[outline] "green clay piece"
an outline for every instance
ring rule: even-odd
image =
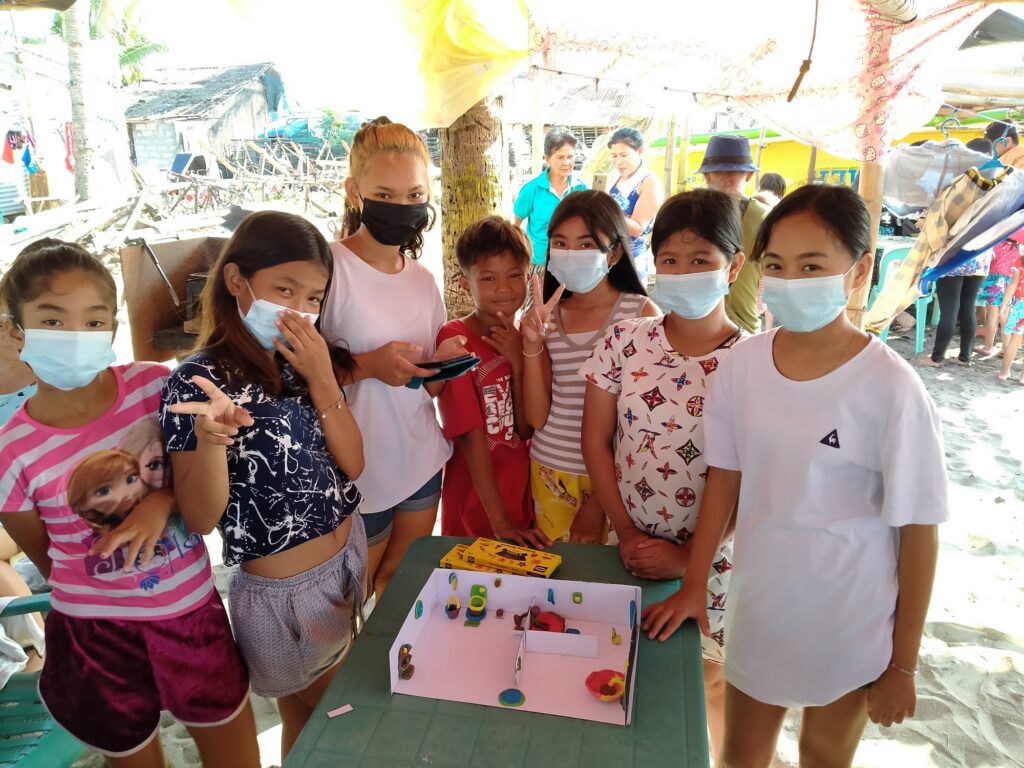
[[[572,597],[573,603],[577,604],[581,604],[583,602],[583,598],[582,593],[578,592],[574,592]]]
[[[525,696],[520,689],[510,688],[501,692],[498,697],[499,702],[502,706],[509,707],[521,707],[525,702]]]
[[[468,619],[464,621],[464,627],[480,627],[480,621]]]

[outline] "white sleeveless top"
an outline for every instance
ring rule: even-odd
[[[533,435],[531,448],[531,459],[554,470],[581,475],[587,475],[581,448],[581,430],[586,381],[579,373],[580,368],[593,354],[595,345],[602,341],[609,327],[619,321],[640,316],[647,301],[645,296],[621,293],[603,326],[591,333],[565,334],[558,306],[551,318],[555,328],[545,343],[551,359],[552,378],[550,411],[545,425]]]
[[[370,266],[340,242],[333,242],[334,269],[330,293],[321,313],[321,331],[330,345],[347,347],[354,355],[369,352],[395,340],[421,345],[424,359],[432,355],[438,333],[447,316],[432,273],[415,260],[406,259],[401,273],[386,274]],[[345,388],[350,407],[362,433],[366,468],[355,483],[363,498],[360,512],[370,514],[386,510],[409,498],[443,467],[453,451],[438,423],[434,402],[424,388],[393,387],[377,379],[365,379]]]

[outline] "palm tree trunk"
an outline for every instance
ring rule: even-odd
[[[449,318],[461,317],[474,309],[472,298],[461,289],[458,280],[461,273],[456,257],[455,246],[458,237],[467,226],[484,217],[502,212],[507,160],[507,155],[500,117],[501,97],[481,100],[447,128],[440,131],[441,171],[442,246],[445,285],[444,296]]]
[[[85,47],[90,39],[89,14],[90,3],[79,0],[63,13],[63,30],[68,54],[69,88],[74,136],[75,190],[79,199],[87,200],[91,193],[90,178],[94,152],[92,141],[94,137],[92,122],[89,117],[87,92],[88,88],[88,66]]]

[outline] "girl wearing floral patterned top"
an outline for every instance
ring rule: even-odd
[[[694,531],[708,469],[704,459],[703,407],[711,379],[721,360],[742,334],[726,315],[723,300],[745,259],[740,249],[740,214],[736,202],[724,193],[702,189],[673,196],[662,206],[654,223],[652,241],[656,271],[655,299],[667,314],[661,317],[625,320],[615,324],[580,372],[588,381],[583,418],[583,454],[595,491],[618,536],[621,559],[633,575],[650,579],[679,579],[686,575],[690,539]],[[712,629],[711,636],[702,638],[706,703],[713,751],[719,755],[723,721],[724,615],[732,546],[729,531],[708,577],[708,608]]]

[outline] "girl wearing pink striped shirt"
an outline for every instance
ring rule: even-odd
[[[112,364],[116,287],[104,265],[77,245],[44,239],[23,250],[0,283],[0,295],[10,314],[5,330],[38,380],[38,390],[0,429],[0,508],[5,528],[51,582],[53,608],[46,621],[46,655],[39,688],[44,702],[56,720],[79,740],[105,755],[114,768],[162,768],[165,764],[159,737],[160,710],[167,709],[189,728],[206,766],[254,767],[260,765],[246,672],[214,583],[202,537],[188,532],[176,511],[161,449],[145,438],[152,431],[168,369],[153,363]]]

